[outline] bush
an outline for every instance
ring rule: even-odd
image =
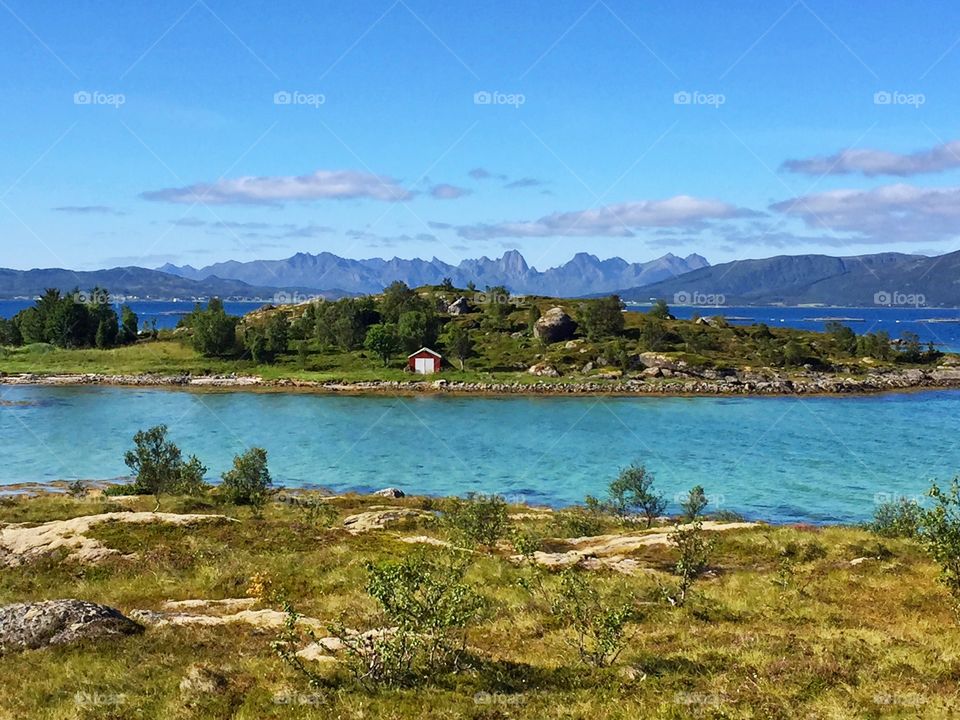
[[[484,606],[483,598],[463,580],[469,565],[454,558],[445,563],[431,562],[418,554],[396,562],[368,563],[366,592],[380,604],[384,617],[384,626],[396,630],[362,635],[348,631],[342,624],[333,628],[334,634],[344,642],[349,660],[349,667],[357,679],[377,685],[406,685],[436,677],[439,673],[456,671],[461,667],[466,648],[465,629],[478,618]]]
[[[134,448],[125,454],[125,463],[135,474],[135,481],[129,486],[123,489],[133,494],[154,495],[159,510],[161,493],[201,494],[207,487],[203,480],[206,469],[194,455],[186,463],[178,446],[167,440],[167,425],[159,425],[144,431],[138,431],[134,437]],[[120,489],[109,488],[106,494],[119,494]]]
[[[599,512],[581,508],[570,508],[553,514],[551,521],[551,529],[558,537],[582,537],[600,535],[604,529],[604,520]]]
[[[580,660],[596,667],[605,667],[616,661],[626,644],[625,629],[635,614],[631,605],[612,603],[603,598],[595,586],[596,580],[577,568],[567,568],[560,573],[560,587],[551,602],[551,613],[574,631],[572,644],[576,649]]]
[[[684,518],[689,521],[695,520],[703,511],[709,503],[704,489],[701,485],[697,485],[691,489],[685,499],[680,503],[681,507],[684,512]]]
[[[934,482],[928,493],[935,503],[934,508],[922,512],[920,536],[921,541],[934,560],[940,565],[940,581],[949,591],[957,604],[956,610],[960,613],[960,481],[954,478],[948,490],[943,490]]]
[[[876,508],[873,521],[866,526],[870,531],[883,537],[894,538],[894,537],[913,538],[918,536],[923,516],[923,509],[915,500],[908,498],[901,498],[882,503]]]
[[[509,528],[509,520],[507,516],[507,506],[505,500],[499,495],[486,495],[470,492],[465,499],[452,498],[445,505],[442,518],[442,522],[459,542],[469,545],[492,546],[506,535]]]
[[[677,585],[671,589],[664,589],[664,596],[671,605],[682,607],[690,597],[692,585],[702,574],[708,565],[714,542],[706,538],[700,518],[687,526],[677,526],[669,537],[669,542],[679,551],[679,557],[674,567],[674,573],[678,578]]]
[[[268,489],[273,483],[267,465],[267,452],[263,448],[255,447],[240,455],[234,457],[233,468],[222,475],[222,489],[228,501],[237,505],[249,505],[258,510],[262,508],[266,501]]]
[[[662,514],[666,508],[667,502],[661,495],[653,492],[654,477],[641,465],[636,463],[620,471],[619,477],[609,484],[607,508],[625,522],[630,515],[642,514],[645,518],[647,528],[651,527],[654,520]]]

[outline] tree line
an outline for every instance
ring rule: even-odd
[[[0,346],[18,346],[39,343],[47,343],[63,348],[110,348],[136,342],[138,336],[139,318],[127,304],[122,305],[119,314],[115,310],[108,291],[98,287],[85,294],[76,288],[72,292],[64,293],[57,289],[47,289],[34,305],[19,312],[11,319],[0,318]]]

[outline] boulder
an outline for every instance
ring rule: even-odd
[[[545,362],[541,362],[532,366],[528,369],[528,373],[536,376],[559,377],[560,373],[557,369]]]
[[[534,323],[534,336],[548,343],[552,343],[564,341],[571,339],[576,329],[576,324],[570,316],[560,307],[554,307],[549,310]]]
[[[431,514],[422,511],[403,508],[390,508],[392,509],[375,510],[359,513],[345,518],[343,522],[344,527],[351,533],[356,534],[370,531],[387,529],[387,528],[431,518]]]
[[[405,497],[405,493],[398,488],[392,487],[388,487],[377,491],[373,494],[377,496],[383,497],[394,498],[401,498]]]
[[[19,603],[0,607],[0,653],[75,643],[83,640],[109,638],[143,632],[143,627],[125,616],[115,609],[102,605],[74,599],[63,599],[31,603]]]
[[[447,307],[447,314],[459,316],[468,313],[470,309],[469,303],[465,297],[460,297]]]

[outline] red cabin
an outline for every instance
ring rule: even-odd
[[[410,370],[418,374],[432,374],[441,372],[442,362],[442,356],[434,350],[424,347],[408,356],[408,366]]]

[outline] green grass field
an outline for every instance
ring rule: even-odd
[[[705,577],[697,582],[695,598],[681,609],[662,602],[659,585],[670,582],[675,550],[664,546],[645,547],[628,554],[646,569],[629,576],[606,570],[582,571],[605,600],[629,603],[635,610],[625,650],[611,667],[596,669],[579,661],[571,629],[558,623],[544,603],[517,582],[531,571],[507,560],[509,549],[477,553],[465,578],[486,600],[486,610],[467,635],[471,661],[465,669],[402,689],[362,687],[337,664],[316,668],[322,682],[311,687],[270,649],[277,632],[239,623],[215,627],[152,627],[140,636],[0,656],[0,718],[163,718],[487,718],[819,718],[952,717],[960,710],[960,631],[947,594],[936,582],[937,570],[913,541],[881,539],[859,528],[759,527],[715,533],[717,544]],[[64,559],[63,552],[0,571],[0,603],[72,597],[108,604],[128,613],[135,609],[159,609],[165,600],[243,598],[256,586],[281,590],[300,613],[329,623],[342,616],[351,628],[376,628],[382,623],[376,603],[364,592],[364,563],[441,550],[398,541],[404,535],[446,536],[433,522],[352,536],[341,527],[342,517],[374,505],[436,508],[436,501],[413,498],[393,500],[349,496],[331,501],[338,514],[329,527],[314,525],[299,508],[271,502],[262,517],[189,499],[164,498],[163,511],[229,512],[241,522],[202,523],[189,526],[102,524],[88,534],[124,554],[90,565]],[[0,523],[33,523],[120,508],[152,509],[152,498],[103,502],[63,498],[5,500],[0,507]],[[227,678],[218,691],[186,697],[179,683],[196,662]],[[549,519],[514,520],[522,530],[549,535],[554,526]],[[279,607],[266,592],[258,607]],[[554,588],[558,576],[547,571],[543,583]]]

